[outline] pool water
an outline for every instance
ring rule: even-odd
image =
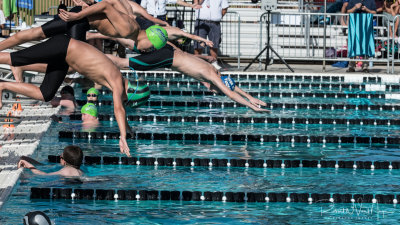
[[[400,210],[397,204],[365,203],[346,203],[248,202],[148,200],[92,200],[30,199],[30,187],[46,188],[179,191],[228,192],[363,194],[390,194],[400,196],[400,170],[379,169],[309,168],[270,168],[170,166],[119,165],[82,165],[85,175],[82,182],[73,182],[69,179],[33,175],[25,169],[12,194],[0,211],[0,224],[19,224],[26,212],[40,210],[48,214],[55,224],[248,224],[326,224],[330,223],[351,224],[386,224],[398,222]],[[260,114],[244,107],[212,107],[158,106],[146,105],[139,108],[127,108],[127,115],[143,116],[251,118],[290,118],[295,119],[304,118],[316,120],[328,119],[363,120],[391,120],[393,124],[334,124],[330,123],[316,124],[277,122],[264,123],[210,122],[145,121],[133,120],[128,122],[136,133],[187,134],[277,135],[288,136],[383,137],[400,138],[399,125],[395,124],[400,112],[387,110],[328,109],[310,108],[272,109],[270,114]],[[228,159],[326,160],[365,161],[400,161],[399,144],[375,143],[373,138],[369,143],[325,143],[273,142],[207,140],[152,140],[128,139],[133,157]],[[247,91],[261,94],[261,99],[269,103],[324,104],[371,106],[400,106],[400,100],[381,98],[386,95],[396,94],[398,84],[389,84],[385,91],[366,91],[366,85],[381,84],[377,81],[368,83],[365,78],[363,85],[346,83],[343,78],[323,79],[286,79],[277,76],[253,79],[238,79],[237,84]],[[54,122],[41,141],[33,157],[45,164],[38,167],[48,173],[62,168],[59,164],[47,162],[48,155],[60,155],[64,147],[71,144],[81,146],[86,156],[123,156],[119,153],[118,140],[107,139],[59,138],[59,132],[79,132],[82,128],[79,121],[67,116],[62,116],[62,123]],[[157,91],[193,91],[197,93],[206,89],[194,83],[187,84],[188,80],[179,76],[172,77],[167,71],[165,80],[156,74],[147,77],[153,93]],[[152,94],[150,101],[180,102],[232,102],[226,96],[199,94],[194,95]],[[289,93],[364,94],[375,96],[370,98],[344,97],[281,97],[275,94],[270,98],[265,92]],[[115,120],[100,121],[99,132],[119,132]],[[98,114],[113,116],[112,106],[101,105]],[[76,91],[78,99],[86,99],[79,86]],[[112,96],[108,93],[100,99],[109,101]]]

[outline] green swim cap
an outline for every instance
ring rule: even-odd
[[[97,117],[98,113],[97,108],[93,103],[88,103],[84,105],[81,109],[81,113],[84,114],[88,114],[92,116]]]
[[[93,87],[91,88],[87,91],[87,94],[94,94],[99,95],[100,93],[98,90]]]
[[[165,45],[168,40],[168,35],[165,29],[160,26],[156,25],[153,25],[146,29],[146,34],[149,40],[157,50],[165,46]]]
[[[150,97],[150,92],[149,88],[146,83],[145,83],[141,81],[137,82],[128,82],[128,86],[127,95],[128,99],[127,106],[133,107],[137,107],[141,105],[145,104]]]

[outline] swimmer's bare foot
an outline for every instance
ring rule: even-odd
[[[17,82],[23,83],[23,70],[19,67],[10,66],[11,70],[16,81]]]

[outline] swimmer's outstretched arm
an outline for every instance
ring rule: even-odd
[[[96,39],[104,39],[116,41],[123,45],[123,46],[132,50],[134,47],[135,41],[131,40],[133,39],[119,38],[115,38],[104,35],[100,33],[95,33],[87,32],[86,34],[86,38],[87,40]]]
[[[124,89],[121,89],[121,90],[113,88],[112,90],[113,94],[114,113],[119,127],[120,133],[120,138],[119,145],[121,153],[123,153],[130,157],[130,150],[127,143],[126,139],[127,129],[130,133],[131,131],[126,118],[126,112],[124,107],[122,103],[122,98]]]
[[[107,1],[103,1],[96,4],[90,6],[83,9],[79,12],[69,12],[65,10],[61,9],[59,14],[60,18],[67,22],[79,20],[92,15],[104,13],[108,16],[107,13],[110,9],[111,8],[115,9],[117,12],[127,14],[123,12],[125,11],[123,10],[118,10],[114,8],[114,2]]]
[[[207,46],[212,47],[214,46],[212,41],[205,39],[199,36],[188,33],[176,27],[168,27],[170,28],[166,28],[166,29],[168,33],[168,39],[171,40],[175,40],[182,37],[186,37],[200,42],[204,42]]]
[[[257,107],[260,106],[267,106],[267,104],[263,101],[259,99],[253,97],[249,94],[238,87],[236,85],[234,91],[238,93],[249,100],[250,102],[251,103]]]
[[[37,28],[33,28],[26,30],[21,31],[10,37],[0,42],[0,51],[13,47],[17,45],[31,41],[45,39],[46,37],[41,27],[35,27]]]
[[[26,160],[22,159],[18,162],[18,168],[26,168],[31,170],[32,172],[33,173],[39,175],[60,175],[59,171],[51,173],[47,173],[40,170],[35,167],[30,163]]]
[[[234,101],[246,106],[257,112],[271,112],[268,110],[264,109],[257,107],[257,106],[250,102],[245,100],[239,93],[235,91],[231,91],[229,88],[224,85],[220,78],[216,76],[216,77],[211,80],[212,84],[223,93]]]
[[[58,171],[50,173],[47,173],[40,170],[33,166],[32,164],[25,160],[20,160],[18,163],[18,168],[26,168],[31,170],[32,172],[33,173],[39,175],[44,175],[51,176],[55,175],[66,176],[72,176],[64,169],[66,168],[61,169]]]

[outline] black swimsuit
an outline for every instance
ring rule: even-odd
[[[25,49],[15,52],[10,53],[11,61],[12,66],[21,66],[33,64],[38,63],[43,63],[48,64],[47,67],[45,76],[43,81],[40,87],[41,92],[45,101],[50,101],[55,95],[58,89],[61,85],[68,71],[69,66],[66,61],[66,57],[69,44],[71,38],[69,36],[62,34],[52,37],[44,42],[35,45]]]
[[[90,28],[89,22],[87,18],[86,17],[84,18],[76,21],[66,22],[59,18],[54,19],[48,22],[41,26],[42,30],[46,37],[50,37],[54,36],[58,34],[66,34],[71,37],[77,40],[84,41],[86,41],[86,33]],[[76,6],[70,10],[70,12],[74,12],[76,13],[81,11],[83,7],[79,6]]]
[[[148,53],[143,54],[138,56],[129,58],[129,67],[135,70],[139,70],[143,71],[150,70],[158,68],[169,68],[171,67],[173,63],[174,53],[174,49],[171,45],[167,44],[164,47],[158,50]]]

